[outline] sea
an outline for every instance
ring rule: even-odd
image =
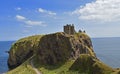
[[[6,53],[7,50],[8,52],[11,46],[15,41],[0,41],[0,74],[2,74],[8,71],[7,60],[9,55],[7,54],[9,53]]]
[[[93,47],[97,57],[104,63],[114,68],[120,68],[120,37],[113,37],[109,38],[94,38],[90,39],[92,40]],[[6,53],[7,50],[8,52],[11,46],[15,41],[0,41],[0,74],[2,74],[8,71],[7,60],[9,55],[7,54],[9,53]]]

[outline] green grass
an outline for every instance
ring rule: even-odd
[[[55,65],[50,65],[40,64],[40,62],[37,57],[35,58],[34,59],[34,63],[37,68],[44,74],[94,74],[92,73],[97,74],[111,74],[113,71],[114,70],[110,67],[101,62],[96,59],[93,61],[93,58],[91,56],[84,54],[82,55],[76,60],[69,59],[69,60],[64,63]]]
[[[31,36],[23,38],[17,41],[18,42],[28,41],[28,40],[33,42],[34,44],[35,41],[39,41],[39,39],[43,36],[45,35],[33,35],[35,36]]]
[[[31,45],[35,45],[38,44],[39,40],[40,42],[41,37],[45,36],[43,35],[34,35],[36,36],[31,36],[23,38],[14,43],[12,46],[13,47],[18,44],[21,43],[31,42]]]
[[[35,74],[37,73],[33,70],[31,65],[30,64],[30,59],[28,59],[28,60],[16,68],[12,70],[7,72],[7,74]]]
[[[85,54],[81,54],[80,56],[74,63],[70,69],[71,70],[75,71],[79,71],[79,73],[83,73],[83,72],[87,74],[87,73],[90,74],[109,74],[113,72],[113,69],[110,67],[106,65],[100,61],[93,57],[89,55]]]
[[[80,39],[78,38],[80,37],[84,39],[90,39],[90,38],[87,34],[82,32],[83,33],[75,33],[74,36],[76,39]]]
[[[33,63],[39,71],[43,73],[41,74],[94,74],[92,73],[97,74],[119,74],[120,72],[119,72],[120,70],[114,70],[113,72],[113,69],[101,62],[95,59],[93,63],[93,60],[89,55],[83,54],[76,60],[69,59],[67,62],[66,60],[66,62],[54,65],[50,65],[40,64],[42,63],[38,60],[38,56],[33,57],[32,60],[33,58]],[[31,65],[30,64],[30,59],[32,58],[29,59],[21,65],[14,69],[6,73],[9,74],[35,74],[37,73],[33,70]],[[94,72],[91,72],[92,71]]]
[[[19,45],[20,47],[22,46],[24,48],[27,50],[28,46],[33,47],[34,46],[35,47],[36,46],[37,48],[38,44],[39,44],[41,38],[45,35],[35,35],[35,36],[29,36],[29,37],[25,37],[25,38],[23,38],[14,43],[11,47],[10,51],[12,51],[14,54],[15,52],[20,51],[18,49],[19,48]],[[20,46],[20,45],[22,45]],[[27,46],[27,45],[29,45]],[[24,51],[25,51],[25,50]]]
[[[89,54],[94,57],[95,55],[95,54],[88,46],[84,46],[89,50]]]
[[[40,63],[37,57],[35,58],[34,59],[34,63],[37,68],[43,73],[41,74],[79,74],[76,72],[69,72],[69,69],[74,62],[76,60],[69,60],[64,63],[62,63],[55,65],[48,65],[40,64]]]

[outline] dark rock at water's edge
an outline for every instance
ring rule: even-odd
[[[11,52],[8,51],[6,51],[4,52],[9,54]]]

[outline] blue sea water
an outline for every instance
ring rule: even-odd
[[[120,38],[115,37],[113,38],[92,38],[92,42],[94,49],[95,52],[97,56],[101,61],[110,66],[114,68],[118,68],[119,67],[120,69]],[[5,53],[6,50],[7,52],[10,48],[12,44],[13,43],[16,41],[0,41],[0,74],[5,72],[8,71],[7,63],[8,55],[9,54]]]
[[[14,41],[0,41],[0,74],[4,73],[4,72],[8,71],[7,61],[8,57],[8,53],[4,52],[9,50],[11,46]]]
[[[110,66],[114,68],[120,68],[120,37],[115,37],[111,38],[93,38],[92,41],[94,49],[94,51],[95,51],[97,56],[101,61]]]

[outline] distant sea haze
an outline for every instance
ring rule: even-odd
[[[101,61],[110,66],[114,68],[120,68],[120,61],[119,63],[120,59],[120,38],[116,38],[112,37],[114,38],[92,38],[92,42],[94,49],[95,52],[97,56]],[[9,51],[9,50],[11,46],[15,41],[0,41],[0,74],[4,73],[4,72],[8,71],[7,61],[8,57],[8,53],[5,53],[5,51]]]
[[[113,37],[111,38],[92,38],[92,42],[93,44],[94,50],[97,56],[101,61],[110,66],[114,68],[120,68],[120,37]]]

